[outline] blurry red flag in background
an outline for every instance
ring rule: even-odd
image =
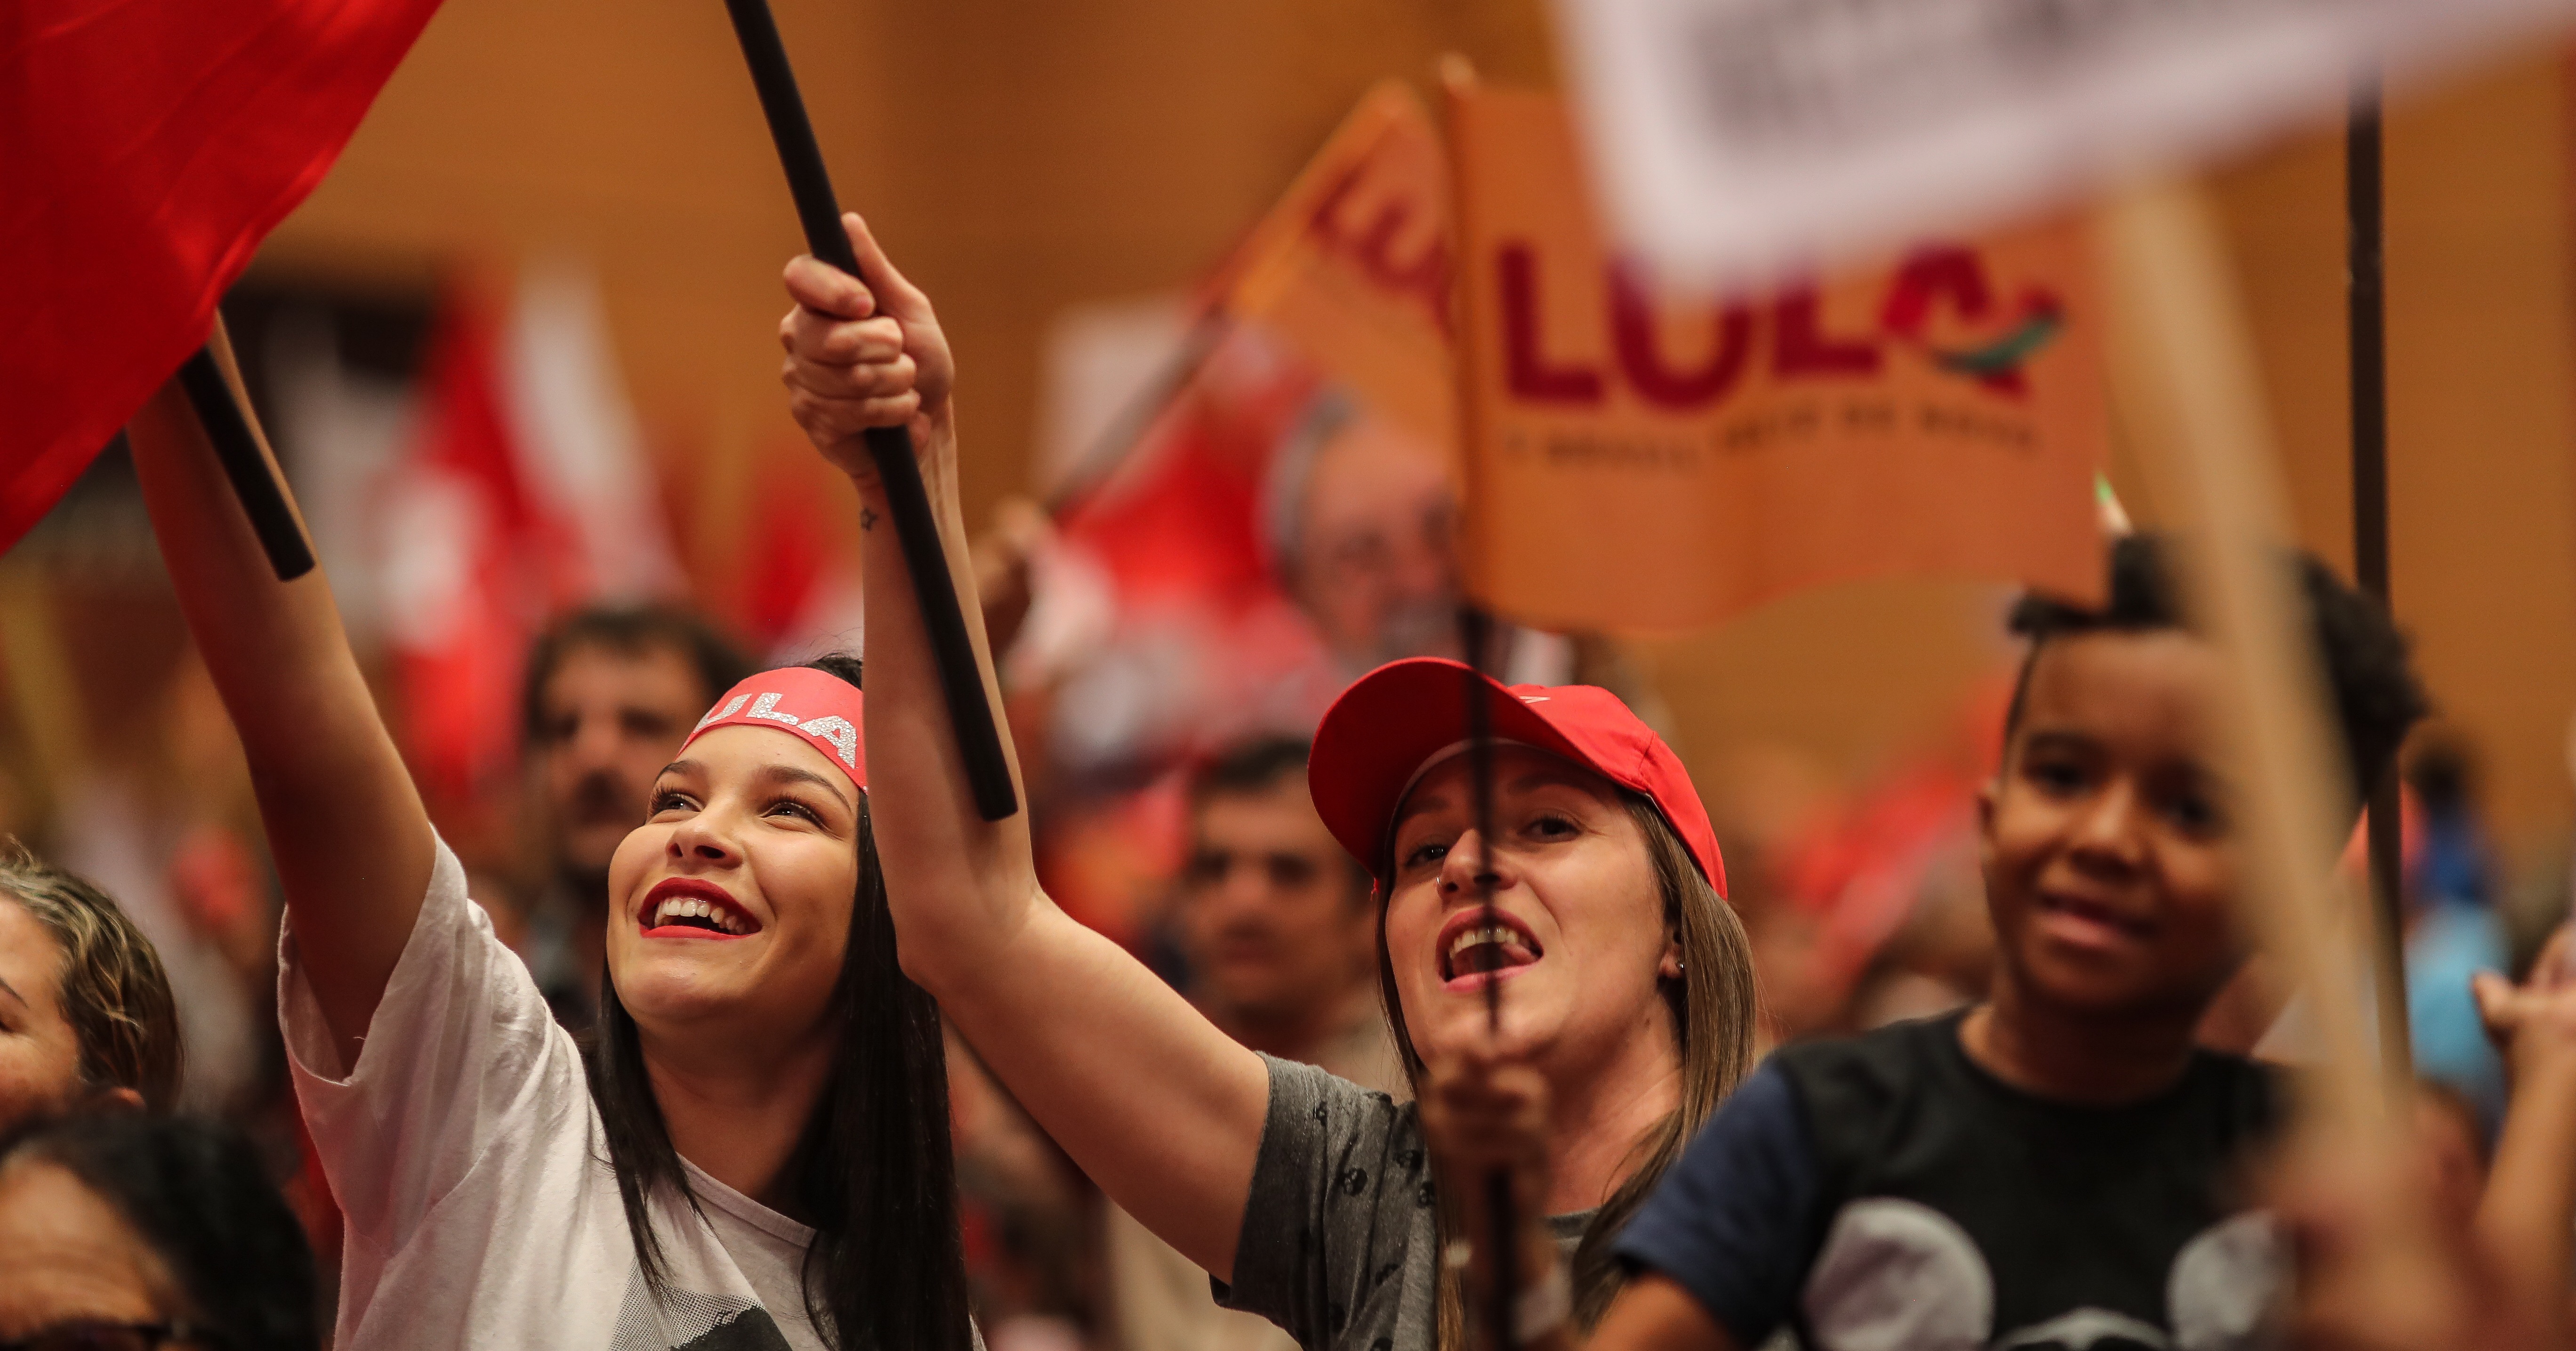
[[[521,474],[497,373],[496,324],[471,300],[452,299],[441,317],[425,378],[427,397],[419,436],[407,461],[396,469],[386,494],[385,531],[391,648],[402,693],[401,739],[415,774],[435,798],[461,800],[515,757],[515,687],[526,636],[543,618],[565,578],[566,541]]]
[[[840,505],[816,492],[812,476],[787,468],[785,454],[770,455],[755,487],[754,525],[743,538],[739,583],[729,612],[737,631],[761,653],[805,635],[799,629],[837,561],[829,512]]]
[[[1321,383],[1317,370],[1254,326],[1233,328],[1114,474],[1058,517],[1059,557],[1080,561],[1058,569],[1054,582],[1065,593],[1096,586],[1108,620],[1100,648],[1082,654],[1061,708],[1079,728],[1077,761],[1155,761],[1205,750],[1254,731],[1308,726],[1340,684],[1312,627],[1299,614],[1276,571],[1275,485],[1281,448],[1311,416]]]
[[[247,264],[260,241],[319,181],[438,4],[436,0],[12,0],[0,15],[0,180],[0,369],[0,407],[9,411],[0,446],[0,548],[14,541],[46,511],[146,397],[207,337],[217,301]]]
[[[426,398],[415,440],[380,489],[374,519],[401,701],[400,738],[415,774],[436,801],[470,803],[518,762],[522,666],[532,638],[552,617],[584,604],[662,598],[680,590],[681,577],[592,291],[579,272],[539,263],[524,270],[508,307],[492,305],[473,286],[454,286],[445,298],[425,377]]]
[[[847,490],[801,441],[766,456],[752,486],[754,506],[737,550],[734,582],[718,610],[754,654],[780,664],[801,662],[826,651],[857,651],[862,645],[863,591],[856,551],[841,526],[848,513]]]
[[[1103,642],[1067,691],[1083,760],[1151,762],[1205,752],[1258,730],[1306,731],[1346,680],[1390,657],[1443,649],[1455,611],[1445,537],[1451,509],[1444,465],[1456,396],[1448,361],[1447,181],[1438,131],[1418,98],[1399,80],[1372,87],[1204,285],[1197,321],[1149,395],[1156,402],[1113,467],[1094,471],[1056,503],[1061,555],[1080,562],[1053,570],[1056,590],[1090,589]],[[1395,559],[1371,569],[1350,559]],[[1403,566],[1436,554],[1435,567]],[[1437,611],[1427,637],[1420,614]]]

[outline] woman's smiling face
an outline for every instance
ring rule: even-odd
[[[847,945],[858,873],[859,792],[836,763],[802,738],[759,727],[726,725],[702,735],[657,776],[646,821],[621,843],[611,863],[607,962],[621,1002],[647,1036],[756,1037],[749,1045],[782,1043],[822,1028]]]
[[[1680,974],[1678,943],[1665,920],[1662,894],[1642,829],[1612,784],[1587,770],[1533,749],[1501,746],[1495,754],[1494,846],[1490,863],[1495,925],[1482,922],[1469,757],[1455,756],[1426,773],[1397,810],[1384,936],[1407,1031],[1419,1053],[1432,1060],[1485,1035],[1486,984],[1500,982],[1504,1045],[1545,1059],[1605,1059],[1644,1027],[1649,1035],[1673,1036],[1658,981]]]

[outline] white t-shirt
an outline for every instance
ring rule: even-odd
[[[289,934],[281,940],[280,1013],[296,1090],[317,1152],[347,1221],[335,1345],[345,1351],[391,1348],[545,1348],[549,1351],[823,1351],[804,1310],[800,1266],[813,1232],[689,1167],[704,1222],[676,1195],[648,1198],[671,1292],[658,1304],[647,1295],[576,1044],[554,1020],[521,960],[495,936],[486,913],[467,898],[462,866],[441,842],[420,916],[377,1007],[355,1069],[344,1073]]]

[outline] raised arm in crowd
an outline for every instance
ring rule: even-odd
[[[1122,1208],[1225,1283],[1224,1302],[1265,1315],[1310,1347],[1421,1348],[1458,1345],[1462,1288],[1437,1255],[1460,1221],[1456,1198],[1438,1186],[1414,1107],[1236,1044],[1121,948],[1066,916],[1038,886],[1025,814],[990,824],[972,806],[902,552],[861,439],[868,426],[908,425],[927,481],[951,577],[968,606],[976,605],[956,491],[958,435],[951,357],[931,304],[851,217],[865,282],[806,257],[787,269],[793,308],[780,327],[792,410],[814,443],[857,484],[864,538],[875,821],[903,964],[1038,1121]],[[1607,1242],[1746,1066],[1753,1031],[1750,965],[1706,812],[1672,750],[1600,689],[1475,686],[1501,736],[1495,839],[1482,841],[1468,823],[1466,669],[1425,659],[1381,668],[1346,692],[1319,729],[1307,775],[1319,815],[1376,880],[1382,985],[1399,1046],[1415,1079],[1446,1065],[1524,1066],[1549,1086],[1548,1185],[1532,1206],[1553,1245],[1574,1250],[1571,1301],[1579,1318],[1598,1313],[1619,1279]],[[1502,983],[1505,1027],[1489,1048],[1484,1024],[1486,984]],[[979,666],[998,718],[990,656],[978,639]],[[1486,925],[1477,902],[1489,884],[1498,915]]]
[[[884,890],[870,840],[858,662],[845,657],[754,675],[726,693],[629,810],[632,825],[609,862],[596,1043],[578,1046],[465,888],[464,870],[437,837],[363,681],[320,573],[282,584],[271,572],[176,386],[159,392],[130,428],[146,501],[184,614],[240,736],[288,906],[279,1005],[296,1093],[347,1228],[336,1345],[659,1348],[706,1344],[966,1350],[972,1344],[955,1207],[944,1061],[936,1007],[896,969]]]

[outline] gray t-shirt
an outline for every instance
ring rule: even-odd
[[[1415,1108],[1307,1065],[1264,1056],[1270,1081],[1267,1116],[1237,1248],[1232,1283],[1214,1283],[1219,1304],[1267,1317],[1309,1351],[1427,1351],[1433,1347],[1439,1261],[1434,1187]],[[1589,1211],[1547,1220],[1568,1255],[1593,1217]]]

